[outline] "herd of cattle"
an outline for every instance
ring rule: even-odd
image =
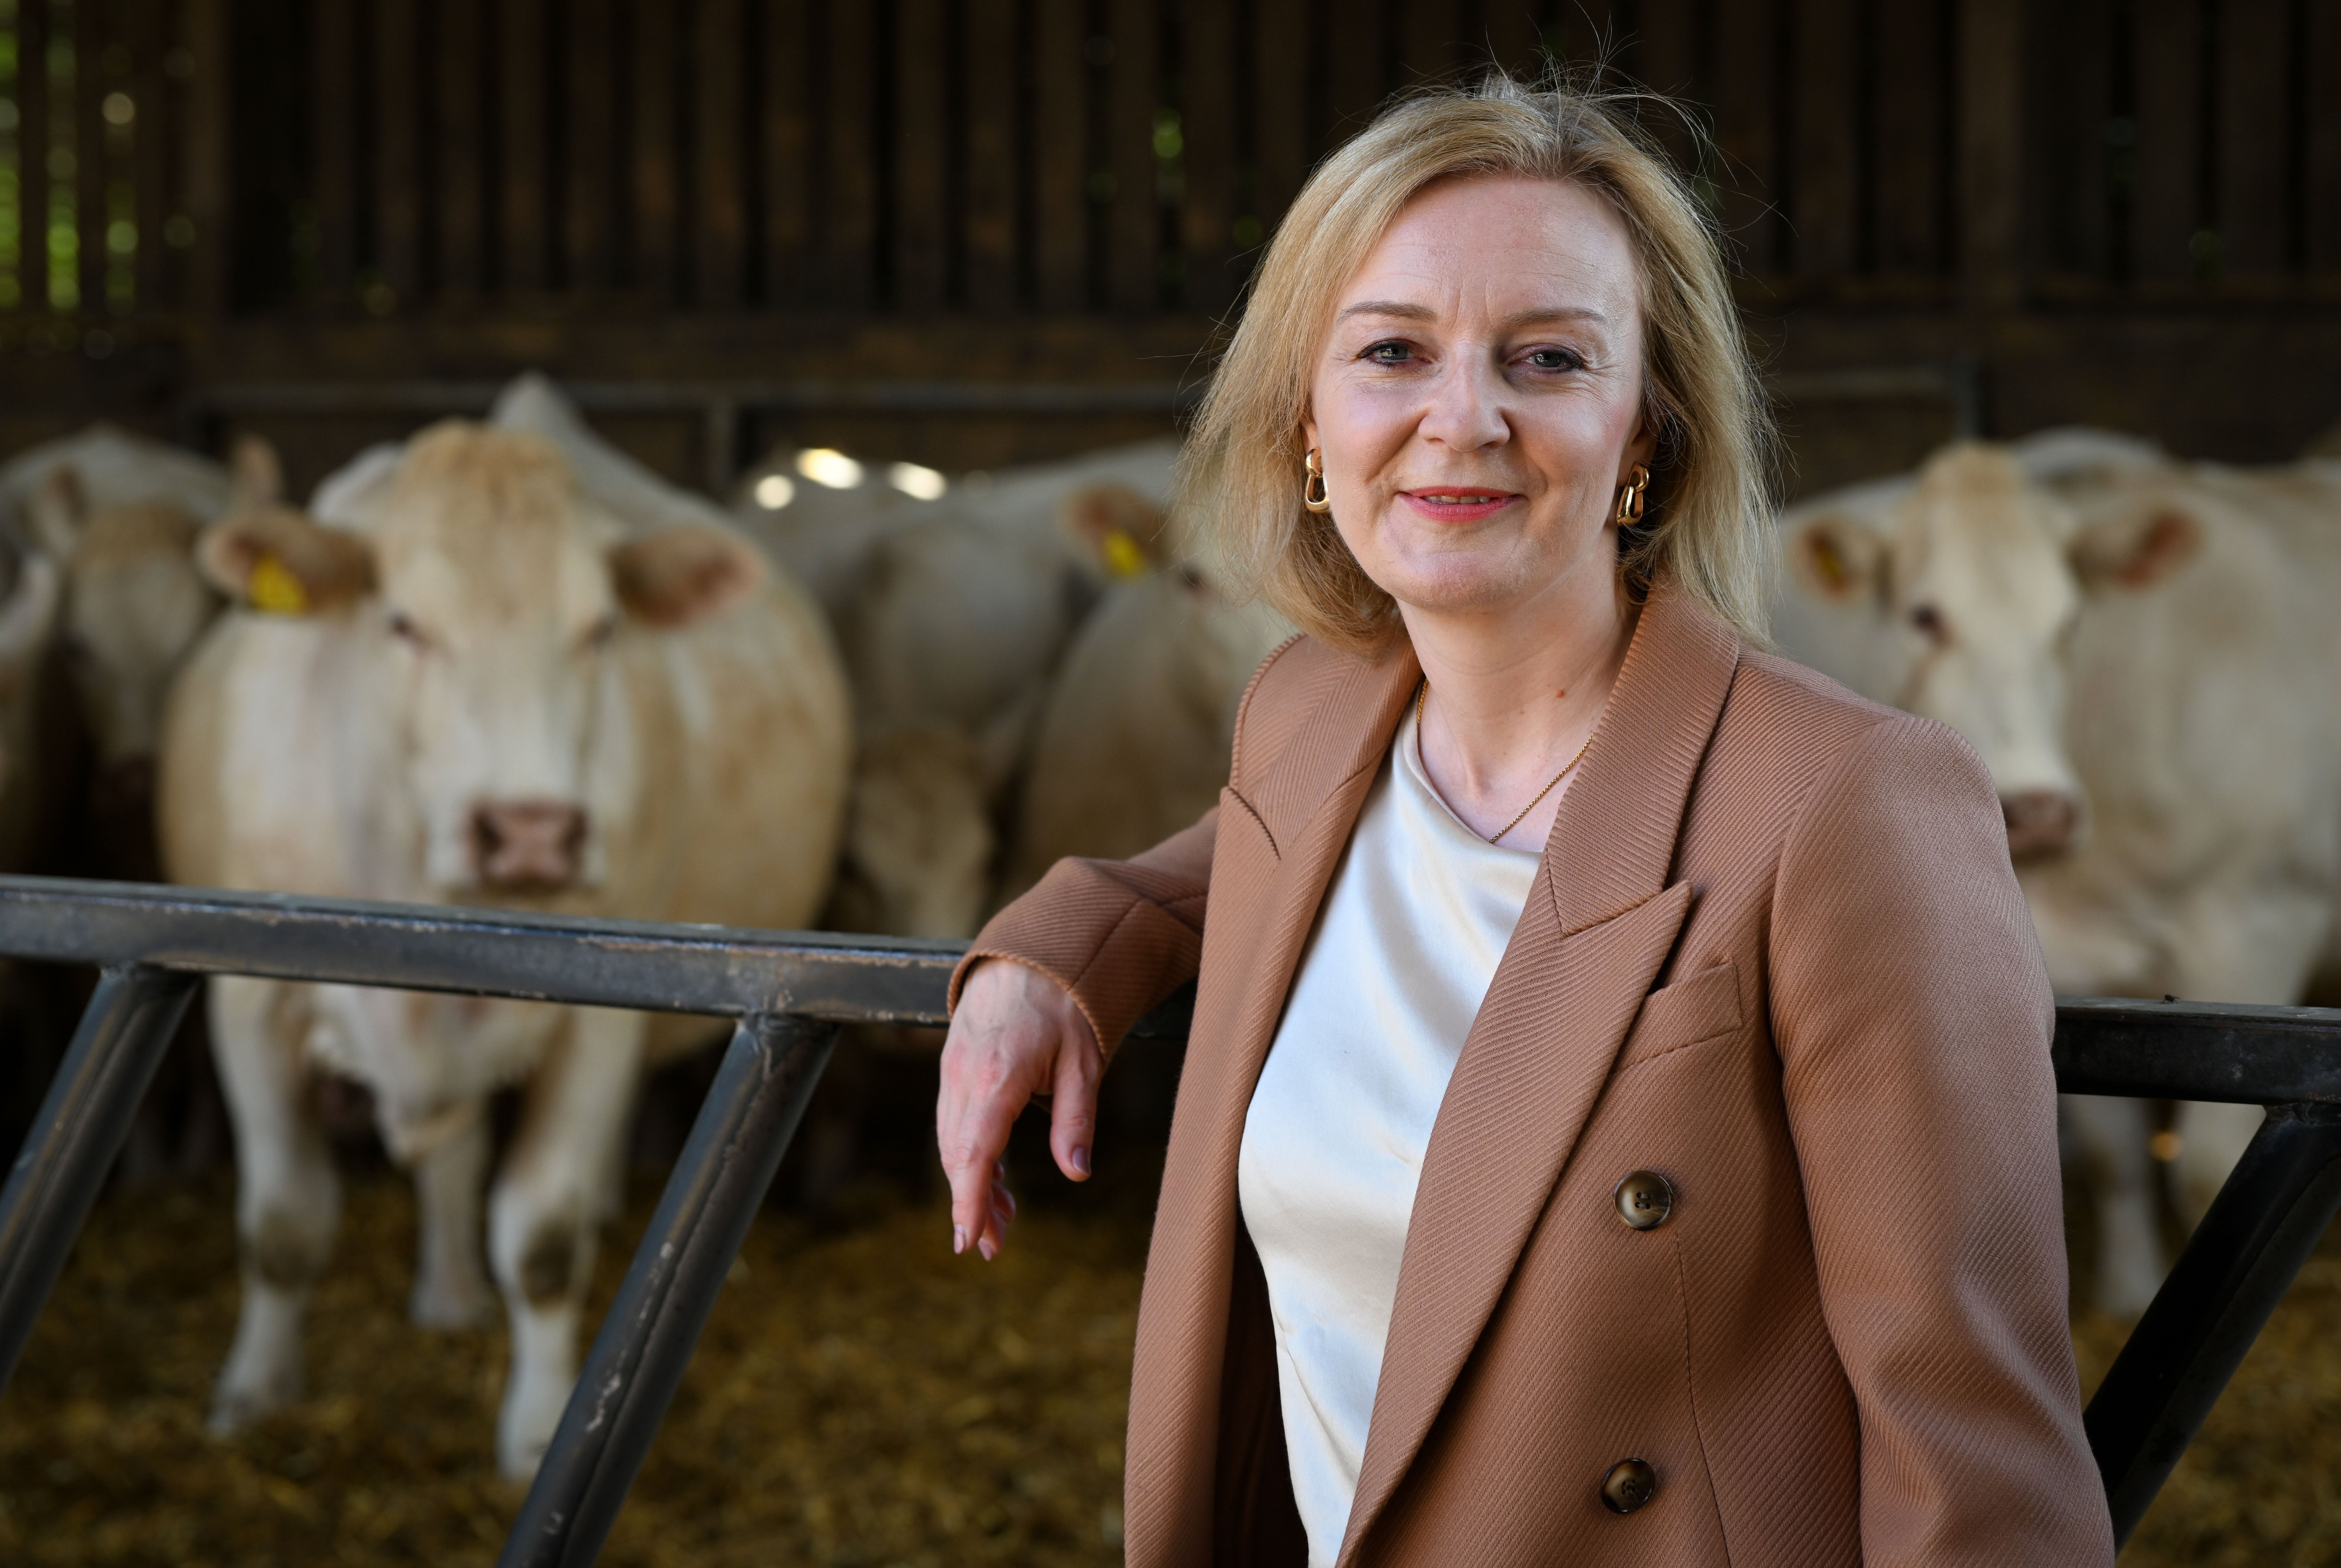
[[[110,814],[95,872],[320,895],[503,904],[589,914],[962,938],[1062,854],[1129,854],[1192,820],[1216,799],[1242,684],[1287,628],[1263,607],[1231,604],[1167,522],[1177,447],[1165,440],[951,484],[921,469],[886,483],[835,452],[795,453],[751,476],[729,509],[666,484],[594,435],[555,386],[533,375],[513,384],[485,422],[450,422],[357,455],[296,506],[264,444],[240,443],[228,467],[102,426],[32,450],[0,470],[0,869],[25,864],[43,824],[57,739],[39,698],[63,682]],[[2184,463],[2130,437],[2079,431],[1946,450],[1918,473],[1807,500],[1782,515],[1781,646],[1866,694],[1953,724],[1998,782],[2018,871],[2059,991],[2281,1004],[2314,998],[2341,942],[2341,460],[2248,471]],[[364,1084],[384,1145],[414,1173],[421,1216],[415,1318],[468,1324],[505,1305],[513,1343],[497,1448],[508,1473],[533,1468],[569,1393],[597,1227],[613,1203],[624,1124],[645,1069],[708,1038],[704,1020],[224,978],[210,987],[210,1036],[238,1154],[243,1311],[212,1419],[228,1431],[298,1396],[303,1307],[331,1249],[340,1195],[312,1079],[329,1073]],[[2162,1276],[2156,1142],[2143,1105],[2076,1101],[2067,1120],[2099,1183],[2101,1304],[2134,1313]],[[2180,1206],[2197,1213],[2247,1139],[2257,1113],[2188,1105],[2175,1128]],[[522,1110],[493,1177],[488,1097],[517,1084]]]

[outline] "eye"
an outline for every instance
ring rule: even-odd
[[[607,646],[614,636],[619,625],[619,616],[614,610],[604,614],[589,627],[583,640],[586,649],[598,651]]]
[[[1572,371],[1585,368],[1585,360],[1574,351],[1563,348],[1543,348],[1529,352],[1525,357],[1532,368],[1549,371]]]
[[[1414,356],[1414,346],[1401,341],[1388,341],[1373,345],[1366,350],[1362,357],[1372,363],[1386,365],[1397,365],[1410,362]]]
[[[1920,633],[1934,642],[1940,643],[1947,639],[1947,628],[1942,615],[1938,609],[1931,604],[1922,603],[1910,611],[1910,623]]]
[[[385,624],[392,635],[413,649],[420,650],[427,645],[428,639],[410,616],[402,611],[393,609],[387,614]]]

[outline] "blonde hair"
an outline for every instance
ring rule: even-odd
[[[1663,577],[1753,642],[1764,643],[1772,429],[1728,284],[1716,230],[1679,175],[1625,111],[1665,101],[1646,95],[1529,86],[1497,71],[1475,87],[1423,90],[1400,102],[1320,165],[1283,218],[1198,414],[1182,479],[1182,523],[1219,561],[1239,592],[1257,594],[1315,638],[1354,652],[1380,655],[1404,637],[1394,600],[1365,574],[1328,516],[1301,506],[1302,431],[1315,356],[1342,289],[1410,200],[1431,183],[1454,176],[1509,175],[1574,182],[1606,196],[1625,221],[1640,275],[1646,423],[1658,435],[1648,508],[1641,524],[1620,532],[1621,567],[1638,591]]]

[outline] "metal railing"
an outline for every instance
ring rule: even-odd
[[[497,911],[322,900],[171,887],[0,876],[0,956],[99,965],[102,978],[0,1198],[0,1387],[5,1384],[200,978],[208,973],[375,985],[731,1017],[738,1021],[723,1063],[592,1350],[505,1546],[504,1568],[589,1564],[595,1559],[681,1381],[717,1293],[845,1022],[940,1024],[954,944],[536,916]],[[2120,1540],[2134,1528],[2341,1204],[2341,1011],[2068,998],[2058,1003],[2054,1065],[2066,1093],[2266,1104],[2271,1112],[2100,1386],[2086,1419]],[[1142,1037],[1183,1038],[1190,999],[1178,997],[1140,1024]]]

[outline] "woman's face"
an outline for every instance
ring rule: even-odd
[[[1343,289],[1313,374],[1306,440],[1320,451],[1337,528],[1370,576],[1410,610],[1498,614],[1554,594],[1616,588],[1616,537],[1609,532],[1618,488],[1654,445],[1642,425],[1642,314],[1630,237],[1609,201],[1577,184],[1517,177],[1445,180],[1417,195]]]

